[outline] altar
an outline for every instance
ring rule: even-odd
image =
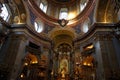
[[[63,44],[62,44],[58,46],[55,54],[55,58],[53,59],[55,59],[53,63],[54,65],[53,66],[53,70],[55,74],[57,77],[57,79],[55,80],[69,80],[70,75],[69,77],[70,73],[71,74],[73,67],[72,68],[73,64],[72,61],[73,63],[72,58],[72,51],[70,50],[72,50],[70,45],[65,43]]]

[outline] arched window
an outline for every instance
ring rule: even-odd
[[[83,31],[85,34],[88,30],[88,24],[86,23],[84,23],[83,27]]]
[[[80,11],[84,11],[83,10],[86,6],[89,0],[81,0],[80,5]]]
[[[10,14],[8,10],[8,9],[5,4],[2,4],[2,9],[1,7],[2,13],[1,11],[0,15],[5,21],[9,21],[8,20],[10,16]]]
[[[88,32],[90,24],[90,19],[89,18],[83,23],[82,30],[84,33]]]
[[[60,12],[59,19],[67,19],[68,17],[68,9],[66,8],[61,8]]]
[[[42,2],[41,2],[39,6],[41,10],[45,13],[46,13],[47,9],[47,4],[46,4]]]
[[[39,33],[41,33],[43,30],[43,25],[39,22],[34,22],[34,26],[36,31]]]

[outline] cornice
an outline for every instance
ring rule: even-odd
[[[73,42],[76,43],[85,39],[86,39],[91,35],[95,33],[95,29],[96,31],[98,29],[103,31],[103,29],[112,29],[107,31],[111,32],[113,27],[114,29],[118,23],[113,23],[115,24],[111,23],[106,24],[108,23],[94,23],[91,27],[89,31],[82,36],[75,39]]]
[[[40,46],[42,45],[43,46],[50,49],[51,47],[52,41],[47,37],[43,37],[45,36],[41,35],[38,33],[29,28],[29,26],[25,24],[25,25],[20,27],[19,25],[19,27],[17,26],[12,27],[11,29],[11,33],[20,34],[25,34],[26,35],[28,40],[31,42],[35,43]]]
[[[34,37],[36,37],[44,41],[51,43],[51,40],[47,37],[43,36],[38,33],[34,31],[32,30],[34,29],[28,28],[30,27],[26,24],[20,24],[22,25],[17,24],[20,26],[14,25],[12,25],[10,29],[11,29],[11,32],[18,31],[16,30],[21,31],[22,29],[22,31],[26,29],[29,33],[30,34],[34,35]]]

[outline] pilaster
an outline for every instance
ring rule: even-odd
[[[120,68],[119,67],[116,54],[114,46],[113,41],[112,42],[113,36],[109,33],[111,32],[98,32],[98,34],[96,36],[95,44],[96,52],[97,66],[97,77],[98,79],[96,80],[109,80],[112,76],[111,77],[112,73],[113,72],[118,72],[116,71]]]

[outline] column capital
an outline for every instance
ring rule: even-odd
[[[100,41],[108,40],[112,40],[113,36],[111,33],[112,32],[98,32],[95,36],[95,40],[102,40]]]
[[[23,33],[19,34],[14,33],[10,34],[9,38],[11,39],[15,39],[26,40],[28,39],[26,34]]]

